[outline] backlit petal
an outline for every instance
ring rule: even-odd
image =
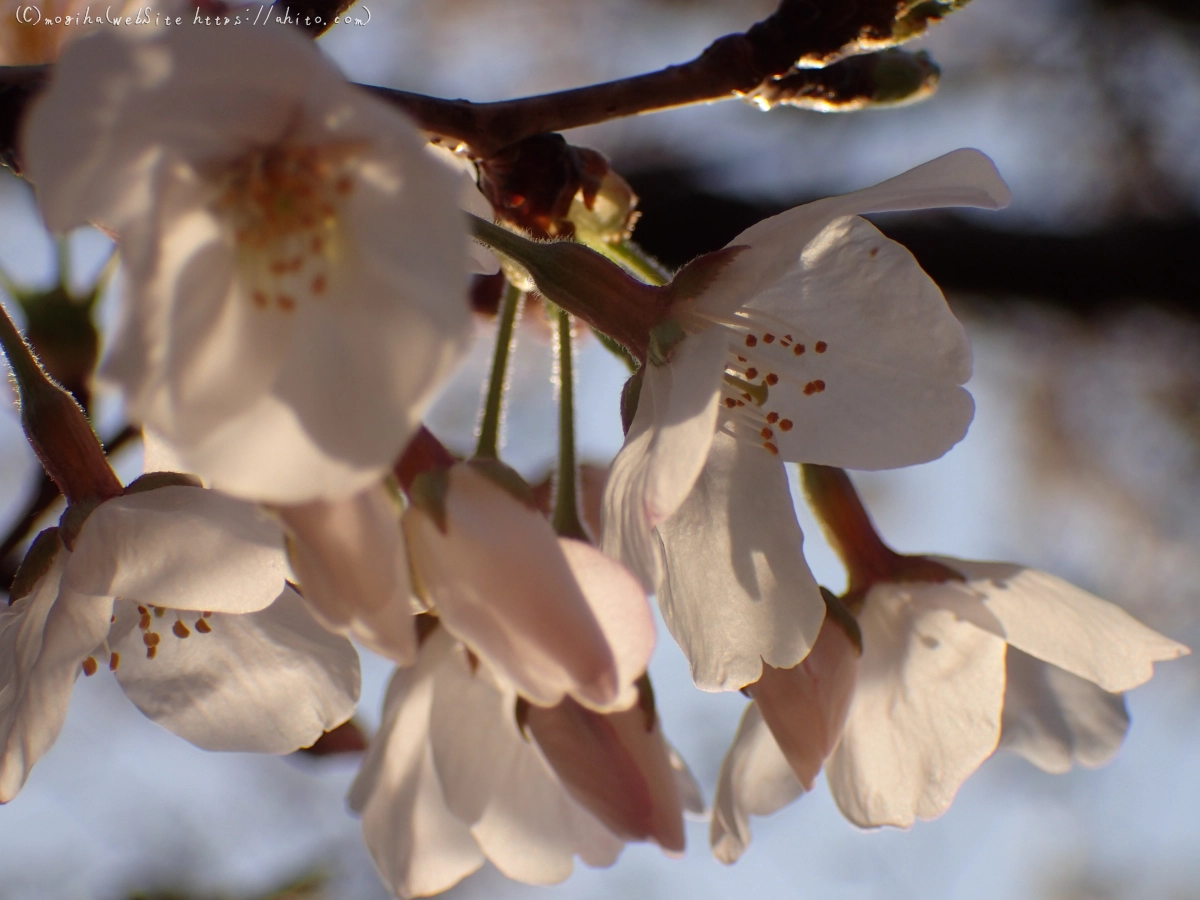
[[[848,820],[863,827],[884,825],[911,826],[916,818],[931,819],[946,811],[961,783],[994,751],[999,737],[1005,682],[1004,641],[944,609],[912,602],[925,585],[878,585],[870,592],[859,620],[864,646],[856,692],[839,746],[826,763],[826,776],[835,801]]]
[[[749,815],[765,816],[777,811],[797,799],[805,792],[755,704],[750,702],[744,713],[733,741],[722,763],[717,785],[710,831],[710,840],[714,856],[727,865],[737,861],[749,845],[751,837]]]
[[[782,670],[797,665],[807,654],[817,638],[826,608],[803,556],[803,535],[796,519],[784,465],[764,450],[719,433],[715,434],[708,460],[692,492],[676,514],[659,527],[667,573],[657,597],[665,622],[691,663],[694,681],[702,690],[735,690],[759,679],[763,662]]]
[[[108,634],[112,609],[112,598],[77,595],[61,582],[71,554],[61,547],[51,567],[29,595],[0,612],[0,651],[4,651],[4,662],[0,663],[0,776],[0,802],[9,802],[20,791],[34,765],[56,740],[66,718],[72,689],[85,658],[95,650]]]
[[[270,605],[283,589],[285,566],[280,527],[271,518],[255,506],[203,488],[171,486],[115,498],[100,505],[87,520],[80,533],[63,582],[80,594],[115,597],[169,608],[238,613],[255,611]]]
[[[1009,564],[943,559],[946,564],[967,576],[969,588],[983,597],[986,606],[1001,623],[1008,643],[1028,654],[1088,680],[1109,692],[1123,692],[1150,680],[1154,662],[1174,659],[1189,652],[1188,648],[1146,627],[1119,607],[1046,573]]]
[[[484,865],[484,857],[467,826],[446,807],[430,747],[430,716],[433,693],[433,675],[451,649],[451,639],[439,628],[426,641],[413,668],[397,670],[390,682],[384,704],[384,719],[370,746],[348,799],[350,807],[362,816],[364,838],[383,882],[400,897],[428,896],[446,890]]]
[[[326,624],[345,633],[400,664],[409,666],[415,658],[417,646],[407,562],[400,536],[398,513],[384,486],[377,484],[350,498],[336,501],[318,500],[302,506],[279,507],[278,512],[291,533],[291,559],[308,602]]]
[[[636,412],[623,447],[613,462],[604,495],[602,546],[605,552],[622,562],[638,576],[648,591],[656,590],[661,574],[651,530],[674,514],[689,494],[705,463],[716,423],[719,384],[723,373],[726,337],[716,328],[683,338],[669,364],[647,367]]]
[[[1106,764],[1120,748],[1130,723],[1123,695],[1106,692],[1095,684],[1010,647],[1007,652],[1007,678],[1000,748],[1015,752],[1045,771],[1055,773],[1069,772],[1074,762],[1092,768]]]
[[[840,624],[831,617],[827,617],[811,653],[798,665],[790,669],[779,669],[764,665],[761,678],[747,688],[804,790],[810,790],[824,762],[839,742],[854,692],[858,669],[857,649]]]
[[[118,602],[118,619],[113,631],[122,630],[124,635],[111,646],[122,656],[115,675],[130,699],[151,719],[202,749],[283,754],[311,745],[321,734],[346,721],[354,712],[360,689],[359,657],[349,641],[326,630],[311,615],[300,597],[286,587],[275,602],[261,611],[241,615],[217,613],[204,619],[210,631],[200,631],[198,615],[152,617],[151,630],[159,636],[152,659],[148,657],[143,630],[132,624],[141,616],[133,602]]]
[[[451,468],[445,502],[445,533],[429,514],[414,504],[404,513],[403,524],[411,564],[424,598],[434,606],[443,624],[532,702],[553,706],[568,692],[601,706],[615,702],[619,693],[617,664],[603,632],[571,570],[550,524],[538,511],[526,506],[486,477],[464,464]]]
[[[431,725],[431,740],[436,768],[449,808],[469,826],[485,855],[507,876],[530,884],[551,884],[564,880],[571,874],[576,853],[593,865],[606,865],[615,860],[623,845],[567,793],[539,755],[534,744],[519,731],[515,718],[514,698],[499,691],[481,667],[473,672],[463,655],[450,655],[436,674]]]

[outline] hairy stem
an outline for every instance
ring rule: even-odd
[[[497,459],[499,437],[503,414],[503,406],[507,383],[508,363],[513,341],[514,329],[517,320],[523,294],[517,287],[509,283],[506,287],[498,320],[496,344],[476,452],[477,457]]]
[[[559,535],[591,542],[590,538],[580,519],[578,507],[578,475],[576,462],[573,345],[573,323],[570,314],[558,307],[555,311],[557,320],[559,399],[559,448],[555,500],[551,523]]]

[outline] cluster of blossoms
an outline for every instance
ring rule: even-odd
[[[1121,693],[1149,679],[1152,663],[1187,652],[1111,605],[1047,575],[1009,565],[897,556],[875,534],[841,467],[881,470],[935,459],[963,437],[972,417],[969,343],[938,289],[907,252],[858,215],[949,206],[1004,207],[1010,195],[989,159],[961,149],[867,190],[808,204],[759,223],[663,285],[646,285],[577,241],[535,242],[494,223],[494,205],[398,113],[347,82],[298,31],[180,29],[98,33],[72,43],[23,127],[23,159],[48,227],[60,232],[90,222],[116,236],[121,262],[119,319],[100,372],[146,435],[146,475],[122,487],[79,412],[46,378],[13,331],[5,339],[30,440],[69,502],[61,522],[34,541],[0,618],[0,802],[13,798],[61,729],[74,679],[108,667],[143,713],[204,748],[290,753],[350,719],[359,695],[357,641],[398,665],[350,799],[382,878],[399,897],[439,893],[489,861],[510,877],[537,884],[564,880],[575,859],[611,865],[627,841],[653,841],[672,854],[684,850],[683,812],[705,813],[704,795],[663,733],[646,671],[655,639],[651,594],[704,691],[743,690],[752,698],[722,768],[711,812],[713,852],[730,863],[747,847],[750,814],[768,814],[807,791],[823,766],[840,809],[859,826],[906,825],[944,812],[961,782],[998,747],[1013,749],[1050,772],[1107,761],[1128,728]],[[608,475],[598,547],[575,515],[574,459],[567,450],[552,521],[484,441],[473,459],[453,458],[421,422],[471,343],[470,276],[497,267],[469,231],[496,250],[511,278],[559,305],[562,365],[570,366],[570,312],[624,345],[640,366],[624,395],[628,436]],[[807,566],[784,465],[802,463],[806,489],[850,575],[843,597],[820,588]],[[492,381],[503,392],[502,351]]]

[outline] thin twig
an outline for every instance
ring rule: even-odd
[[[745,32],[718,38],[694,60],[650,73],[580,88],[505,101],[486,103],[444,99],[380,87],[366,89],[408,113],[425,132],[467,145],[478,158],[486,159],[505,147],[531,135],[564,130],[643,113],[748,95],[770,79],[786,75],[800,62],[810,66],[827,64],[850,54],[887,45],[906,0],[782,0],[777,11]],[[20,118],[28,103],[49,78],[49,65],[0,69],[0,161],[21,171],[16,138]],[[342,0],[306,0],[296,9],[342,9]]]

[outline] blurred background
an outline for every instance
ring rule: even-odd
[[[1017,561],[1053,572],[1121,604],[1154,628],[1193,646],[1200,644],[1200,172],[1200,6],[1190,0],[975,0],[920,41],[943,69],[939,91],[917,106],[836,115],[781,108],[767,114],[734,100],[569,132],[569,141],[603,151],[642,196],[637,241],[672,266],[722,245],[753,221],[806,200],[871,184],[962,145],[991,154],[1015,195],[1003,213],[876,216],[883,231],[906,244],[941,285],[974,341],[977,417],[966,440],[941,460],[914,469],[856,477],[885,538],[899,550]],[[1161,666],[1153,682],[1127,696],[1134,723],[1122,753],[1105,769],[1049,777],[1015,757],[996,756],[967,783],[947,815],[907,831],[860,832],[842,820],[823,785],[775,817],[754,821],[754,844],[732,869],[710,859],[705,823],[693,823],[683,861],[634,845],[611,870],[586,870],[552,890],[513,885],[487,869],[452,892],[456,898],[578,897],[1045,898],[1051,900],[1200,897],[1200,662],[1194,657]],[[356,758],[280,759],[200,752],[141,717],[108,677],[80,680],[65,731],[16,800],[0,810],[0,899],[383,898],[344,798]],[[723,32],[742,30],[774,8],[765,0],[375,0],[367,26],[337,26],[320,42],[354,80],[473,100],[502,99],[630,75],[690,59]],[[652,672],[667,733],[693,767],[709,798],[745,699],[695,691],[682,656],[664,630]],[[547,333],[531,309],[520,330],[505,456],[534,482],[547,474],[554,449],[553,362]],[[0,263],[19,291],[48,290],[58,277],[56,246],[40,227],[26,187],[6,173],[0,179]],[[622,441],[615,403],[624,369],[594,341],[585,341],[580,364],[580,447],[587,461],[605,466]],[[37,468],[10,406],[0,410],[0,533],[21,515],[37,485]],[[451,446],[469,448],[490,346],[490,325],[481,322],[477,351],[430,420]],[[102,235],[81,231],[67,240],[69,278],[81,294],[93,283],[111,249]],[[844,577],[801,505],[810,562],[822,582],[838,590]],[[388,665],[364,652],[363,723],[374,725]],[[117,401],[99,392],[92,401],[101,435],[118,438],[124,423]],[[140,451],[134,439],[117,456],[127,476],[140,472]],[[26,323],[39,314],[4,294],[5,304]],[[101,298],[92,312],[102,329],[111,307]]]

